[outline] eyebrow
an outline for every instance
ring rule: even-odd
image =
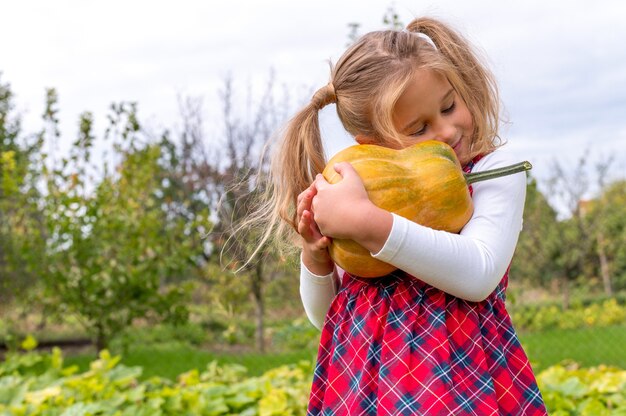
[[[422,120],[419,118],[413,120],[405,125],[401,131],[403,132],[414,126],[418,124],[418,122]],[[450,88],[443,96],[440,101],[441,102],[442,102],[446,101],[449,97],[455,93],[455,92],[454,88]]]

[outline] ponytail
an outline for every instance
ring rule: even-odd
[[[291,252],[295,247],[297,229],[296,216],[297,196],[311,185],[317,174],[322,172],[326,164],[319,124],[319,110],[328,104],[337,101],[333,84],[329,84],[318,90],[307,105],[296,114],[287,124],[277,152],[273,157],[264,193],[257,202],[253,211],[239,229],[257,229],[260,236],[257,247],[248,262],[268,243],[272,243],[282,252]]]
[[[295,229],[297,229],[295,207],[297,196],[311,184],[317,174],[323,171],[325,164],[324,151],[319,124],[319,110],[329,103],[337,101],[334,88],[331,83],[318,90],[312,98],[310,103],[291,119],[287,125],[282,145],[272,167],[273,183],[275,187],[274,192],[278,194],[278,215]]]

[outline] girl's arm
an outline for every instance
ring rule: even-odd
[[[526,175],[521,173],[473,184],[474,215],[459,234],[454,234],[430,229],[395,215],[391,231],[382,249],[372,256],[378,259],[389,263],[452,295],[471,301],[481,301],[491,294],[500,281],[511,261],[521,229],[526,189]],[[473,171],[480,171],[509,165],[514,162],[505,152],[497,151],[480,160]]]
[[[339,284],[338,269],[328,274],[323,276],[313,274],[301,261],[300,284],[300,295],[307,317],[314,326],[321,330],[324,323],[325,318],[331,303],[337,292]]]
[[[298,196],[297,205],[297,230],[302,239],[300,293],[305,311],[309,319],[317,328],[321,329],[330,304],[336,293],[337,287],[334,275],[335,268],[328,252],[329,239],[321,235],[313,219],[311,208],[311,202],[316,192],[315,187],[311,186]]]
[[[358,185],[362,183],[353,177],[354,171],[340,166],[344,179],[334,186],[318,178],[317,192],[312,202],[316,221],[323,234],[335,237],[352,238],[371,251],[374,257],[389,263],[435,287],[460,298],[472,301],[482,301],[496,288],[511,260],[521,228],[526,187],[526,175],[521,173],[474,184],[474,215],[459,234],[433,230],[374,207]],[[498,150],[481,159],[473,170],[480,171],[508,165],[514,161],[505,152]]]

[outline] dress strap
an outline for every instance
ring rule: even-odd
[[[463,171],[466,173],[470,173],[477,162],[483,158],[485,156],[481,154],[476,156],[471,160],[464,166],[463,167]]]
[[[470,173],[478,161],[483,158],[484,155],[481,154],[476,156],[471,160],[464,166],[463,167],[463,171],[466,173]],[[473,195],[473,190],[472,185],[468,185],[468,190],[469,188],[470,195]]]

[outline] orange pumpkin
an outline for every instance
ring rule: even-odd
[[[435,141],[426,141],[398,150],[375,145],[355,145],[347,148],[336,154],[328,163],[323,172],[325,179],[332,184],[339,182],[342,178],[334,169],[334,164],[345,161],[350,162],[361,178],[372,202],[379,207],[422,225],[435,229],[458,233],[469,220],[473,212],[473,204],[468,188],[469,183],[531,169],[530,163],[524,162],[505,168],[465,175],[452,148],[443,142]],[[394,266],[373,258],[368,251],[353,240],[341,239],[333,239],[329,249],[330,254],[335,263],[348,272],[361,277],[376,277],[385,275],[395,270]]]

